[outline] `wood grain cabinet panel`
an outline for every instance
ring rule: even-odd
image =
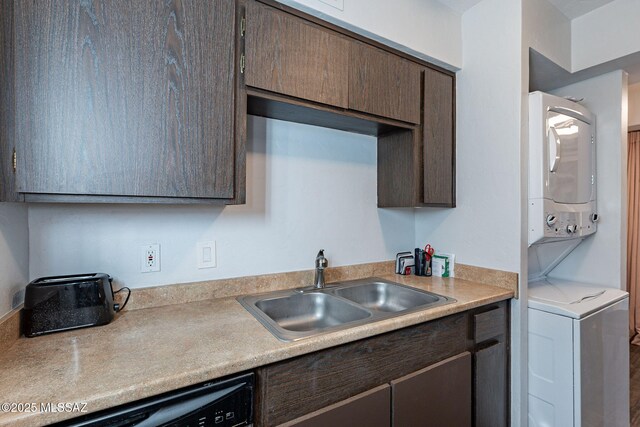
[[[509,425],[509,321],[509,306],[507,301],[501,302],[484,307],[476,311],[472,316],[473,324],[472,332],[477,349],[474,355],[474,415],[476,427],[505,427]]]
[[[391,394],[391,390],[390,386],[385,384],[369,391],[365,392],[312,413],[281,425],[281,427],[324,427],[328,426],[335,427],[391,427],[391,407],[390,402]]]
[[[474,415],[476,427],[508,427],[508,383],[507,352],[505,342],[498,342],[493,345],[479,350],[474,354],[475,388],[475,396]]]
[[[500,306],[484,312],[473,315],[474,323],[474,341],[479,344],[485,341],[502,336],[506,333],[507,324],[506,323],[506,311],[504,307]]]
[[[475,427],[499,427],[508,425],[509,401],[508,329],[498,340],[492,340],[479,345],[474,340],[474,316],[479,313],[498,318],[508,324],[508,303],[503,301],[491,306],[452,315],[409,327],[267,365],[256,369],[255,417],[253,422],[256,427],[282,425],[306,426],[378,426],[390,422],[392,426]],[[503,311],[503,315],[497,317],[496,306]],[[390,384],[391,394],[385,392]]]
[[[265,366],[257,369],[256,406],[255,423],[256,427],[277,425],[300,417],[381,385],[442,360],[465,351],[470,344],[467,338],[468,315],[456,314],[438,320],[406,328]]]
[[[16,139],[18,146],[17,188],[22,193],[135,196],[182,198],[234,198],[234,154],[235,4],[233,0],[202,1],[198,0],[100,0],[86,1],[64,0],[21,0],[15,2]]]
[[[393,427],[429,426],[434,427],[472,427],[472,385],[471,356],[470,352],[465,352],[391,382],[392,394]]]
[[[344,108],[348,106],[348,70],[349,40],[327,29],[322,28],[278,10],[250,0],[246,6],[246,26],[245,49],[246,60],[245,83],[250,86],[307,100]]]
[[[424,76],[423,142],[424,188],[423,203],[434,206],[455,207],[455,143],[454,134],[455,130],[454,107],[454,77],[425,67]]]
[[[422,170],[420,158],[421,132],[418,128],[411,130],[402,130],[388,133],[378,137],[377,182],[377,201],[378,207],[408,207],[420,205],[419,200],[421,196],[418,185],[422,182]]]
[[[420,89],[421,67],[413,62],[375,47],[358,42],[354,42],[350,44],[349,67],[349,108],[367,113],[412,123],[419,124],[421,119],[420,114]]]
[[[0,3],[0,201],[20,201],[20,197],[15,191],[15,176],[13,168],[13,151],[15,147],[14,138],[14,121],[13,54],[13,1],[3,0]]]
[[[422,206],[455,207],[456,200],[455,191],[455,76],[425,67],[422,71],[422,91],[415,90],[415,94],[422,97],[421,125],[410,131],[404,129],[388,133],[378,138],[378,207],[411,207]]]

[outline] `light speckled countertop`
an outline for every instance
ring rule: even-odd
[[[31,338],[21,338],[0,357],[0,402],[31,403],[86,402],[86,410],[93,412],[219,377],[252,369],[259,366],[416,324],[512,297],[513,291],[459,279],[423,278],[390,274],[380,277],[455,298],[455,303],[290,343],[280,342],[233,298],[214,299],[124,312],[108,325]],[[47,424],[81,415],[77,413],[12,413],[0,412],[0,426],[33,426]]]

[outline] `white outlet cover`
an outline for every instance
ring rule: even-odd
[[[204,242],[197,242],[197,265],[198,269],[214,268],[217,266],[216,257],[216,245],[215,241],[208,241]]]
[[[142,273],[153,272],[160,272],[160,244],[147,244],[140,247],[140,261],[141,265],[140,270]]]

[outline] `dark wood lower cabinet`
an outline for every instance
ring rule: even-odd
[[[476,427],[506,427],[508,424],[508,413],[507,415],[508,402],[503,399],[501,391],[508,390],[506,370],[504,368],[507,356],[506,351],[506,347],[504,342],[496,342],[495,344],[477,351],[474,356],[475,384],[476,403],[474,412],[474,416],[476,421]]]
[[[505,427],[509,425],[509,399],[504,397],[509,397],[509,372],[508,368],[509,360],[509,318],[506,301],[498,304],[488,306],[484,309],[476,311],[473,316],[473,335],[476,346],[474,354],[474,418],[476,427]]]
[[[411,427],[425,425],[432,427],[472,427],[472,393],[471,382],[472,378],[471,361],[471,355],[468,351],[391,382],[392,396],[392,425],[396,427]]]
[[[390,386],[385,384],[363,393],[289,422],[283,423],[280,427],[324,427],[328,426],[335,427],[389,427],[391,418],[391,409],[389,402],[391,394],[391,390]]]
[[[467,313],[458,313],[438,320],[421,324],[275,363],[256,370],[257,385],[256,392],[256,426],[274,426],[310,413],[387,383],[469,349],[473,345],[467,335],[469,320]]]
[[[255,426],[293,425],[298,426],[388,426],[485,426],[498,427],[508,425],[508,404],[509,400],[508,377],[508,302],[503,301],[483,307],[294,358],[258,368],[256,374]]]

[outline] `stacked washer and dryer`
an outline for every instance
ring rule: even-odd
[[[530,160],[529,183],[528,235],[528,386],[529,426],[562,427],[606,427],[629,426],[629,390],[628,293],[607,284],[587,284],[553,278],[552,271],[577,245],[597,231],[598,215],[596,209],[596,158],[595,117],[579,103],[540,92],[534,92],[529,95]]]

